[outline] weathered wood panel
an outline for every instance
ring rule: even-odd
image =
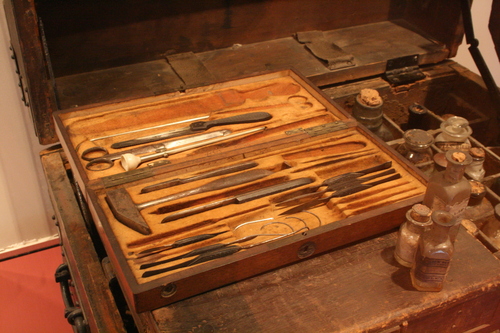
[[[499,302],[500,262],[476,240],[462,230],[458,238],[451,268],[443,291],[436,293],[416,291],[411,285],[409,270],[398,265],[392,257],[397,234],[392,233],[334,251],[329,253],[185,300],[153,311],[161,332],[182,332],[211,329],[216,332],[373,332],[407,323],[406,332],[462,332],[494,321],[495,310]]]

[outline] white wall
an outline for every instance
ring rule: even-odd
[[[474,0],[472,8],[472,14],[474,29],[474,33],[479,42],[479,49],[489,68],[495,80],[496,84],[500,86],[500,63],[497,55],[495,51],[493,42],[490,34],[488,28],[489,19],[493,0]],[[454,60],[478,74],[480,74],[470,54],[464,37],[463,42]]]
[[[17,85],[18,79],[16,75],[14,62],[11,58],[10,43],[3,6],[0,12],[0,76],[2,80],[2,86],[0,90],[0,228],[0,258],[22,247],[32,248],[33,244],[52,239],[57,232],[54,222],[51,218],[53,214],[47,193],[38,153],[44,147],[39,145],[34,133],[29,111],[22,103],[20,89]]]
[[[53,239],[57,232],[51,217],[53,215],[47,193],[38,153],[43,148],[35,137],[29,112],[24,106],[20,99],[20,91],[17,85],[18,81],[14,71],[14,62],[10,59],[9,40],[3,7],[0,12],[0,76],[2,80],[2,89],[0,89],[0,228],[0,258],[7,253],[12,253],[14,249],[22,249],[33,243],[44,242],[48,239]],[[498,84],[500,80],[500,65],[491,40],[487,27],[492,0],[476,0],[473,6],[473,17],[476,35],[480,42],[480,48]],[[461,47],[455,60],[478,73],[470,56],[466,47]]]

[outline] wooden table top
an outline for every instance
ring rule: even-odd
[[[444,288],[441,292],[419,292],[412,287],[408,269],[398,265],[393,258],[393,254],[397,233],[391,233],[336,250],[319,256],[196,296],[151,312],[160,332],[354,332],[376,331],[433,314],[438,310],[475,297],[488,290],[498,290],[500,283],[500,261],[489,252],[485,247],[462,228],[455,244],[455,252]],[[475,319],[468,317],[471,327],[475,327]],[[438,317],[433,324],[437,330],[440,326]],[[497,300],[491,307],[493,313],[498,305]]]

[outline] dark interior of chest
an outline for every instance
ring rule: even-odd
[[[59,109],[121,99],[129,99],[182,90],[262,72],[293,68],[321,86],[379,75],[385,72],[388,60],[408,56],[415,56],[419,65],[437,63],[455,54],[460,40],[460,9],[457,1],[383,0],[363,0],[346,2],[337,0],[211,0],[191,2],[173,0],[121,1],[59,1],[37,0],[36,6],[57,98]]]

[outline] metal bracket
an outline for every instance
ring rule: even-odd
[[[397,86],[412,83],[425,78],[425,74],[420,70],[419,65],[419,55],[412,55],[398,58],[391,59],[387,61],[386,70],[385,75],[388,82],[395,86]]]
[[[26,107],[29,107],[28,90],[28,88],[24,86],[23,81],[23,77],[20,71],[20,69],[17,56],[13,46],[9,46],[12,53],[11,58],[14,60],[16,69],[15,68],[15,73],[18,75],[19,81],[18,85],[21,91],[21,99]]]

